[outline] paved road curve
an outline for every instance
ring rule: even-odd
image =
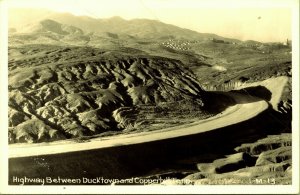
[[[25,157],[43,155],[65,153],[78,151],[82,151],[112,147],[114,146],[127,145],[154,141],[201,133],[239,123],[251,119],[268,108],[268,104],[266,101],[250,96],[243,95],[235,93],[229,93],[229,95],[235,99],[236,105],[229,107],[222,113],[213,117],[193,123],[189,125],[183,125],[175,127],[149,132],[137,133],[125,135],[119,135],[111,137],[99,138],[88,141],[90,142],[79,143],[72,141],[61,141],[49,143],[33,144],[14,144],[9,146],[9,158]]]

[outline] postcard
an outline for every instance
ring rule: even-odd
[[[299,1],[295,0],[227,0],[184,0],[63,0],[10,0],[1,2],[1,104],[2,150],[1,193],[36,193],[41,194],[64,193],[72,194],[143,193],[180,193],[184,194],[231,193],[243,194],[256,193],[273,193],[290,194],[299,192]]]

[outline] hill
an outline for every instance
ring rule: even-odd
[[[28,45],[24,47],[9,48],[9,136],[10,142],[39,142],[86,136],[113,134],[122,131],[148,130],[175,125],[192,120],[211,116],[212,112],[204,111],[205,103],[208,96],[201,88],[197,80],[189,70],[184,67],[180,61],[172,59],[148,55],[141,52],[135,54],[116,50],[105,51],[100,49],[88,47],[67,47],[43,45]]]
[[[210,39],[212,38],[228,40],[235,40],[233,39],[229,39],[213,34],[205,33],[201,33],[187,29],[182,28],[172,25],[161,22],[157,20],[142,19],[138,19],[126,20],[121,18],[117,16],[109,18],[99,19],[93,18],[86,16],[75,16],[71,14],[67,13],[60,13],[52,12],[47,10],[25,9],[10,9],[9,14],[9,18],[12,18],[9,23],[9,28],[15,28],[17,33],[21,33],[25,32],[29,33],[29,31],[24,31],[28,26],[34,25],[38,25],[44,20],[53,20],[59,23],[75,27],[84,30],[85,34],[93,33],[94,34],[101,34],[109,32],[109,33],[133,36],[137,38],[155,39],[166,38],[182,38],[191,40],[194,39]],[[31,13],[32,17],[25,15],[29,12]]]

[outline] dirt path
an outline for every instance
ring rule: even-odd
[[[35,156],[47,154],[54,154],[88,150],[104,148],[123,145],[128,145],[166,139],[188,135],[197,134],[227,126],[251,119],[268,108],[268,103],[265,101],[254,97],[233,93],[228,93],[228,95],[234,98],[236,102],[236,105],[229,107],[223,112],[213,117],[190,124],[150,132],[136,133],[125,135],[120,135],[109,137],[92,139],[89,142],[79,143],[72,141],[59,141],[50,143],[30,144],[14,144],[9,146],[9,158],[13,158],[31,156]]]

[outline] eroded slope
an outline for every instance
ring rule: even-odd
[[[136,54],[117,51],[107,51],[86,47],[67,47],[36,45],[32,46],[9,48],[9,139],[10,143],[19,142],[39,142],[109,133],[125,130],[150,129],[155,126],[166,126],[178,123],[177,118],[188,119],[192,117],[203,118],[210,116],[203,110],[205,94],[192,74],[184,67],[180,61],[171,59],[146,55],[141,52]]]

